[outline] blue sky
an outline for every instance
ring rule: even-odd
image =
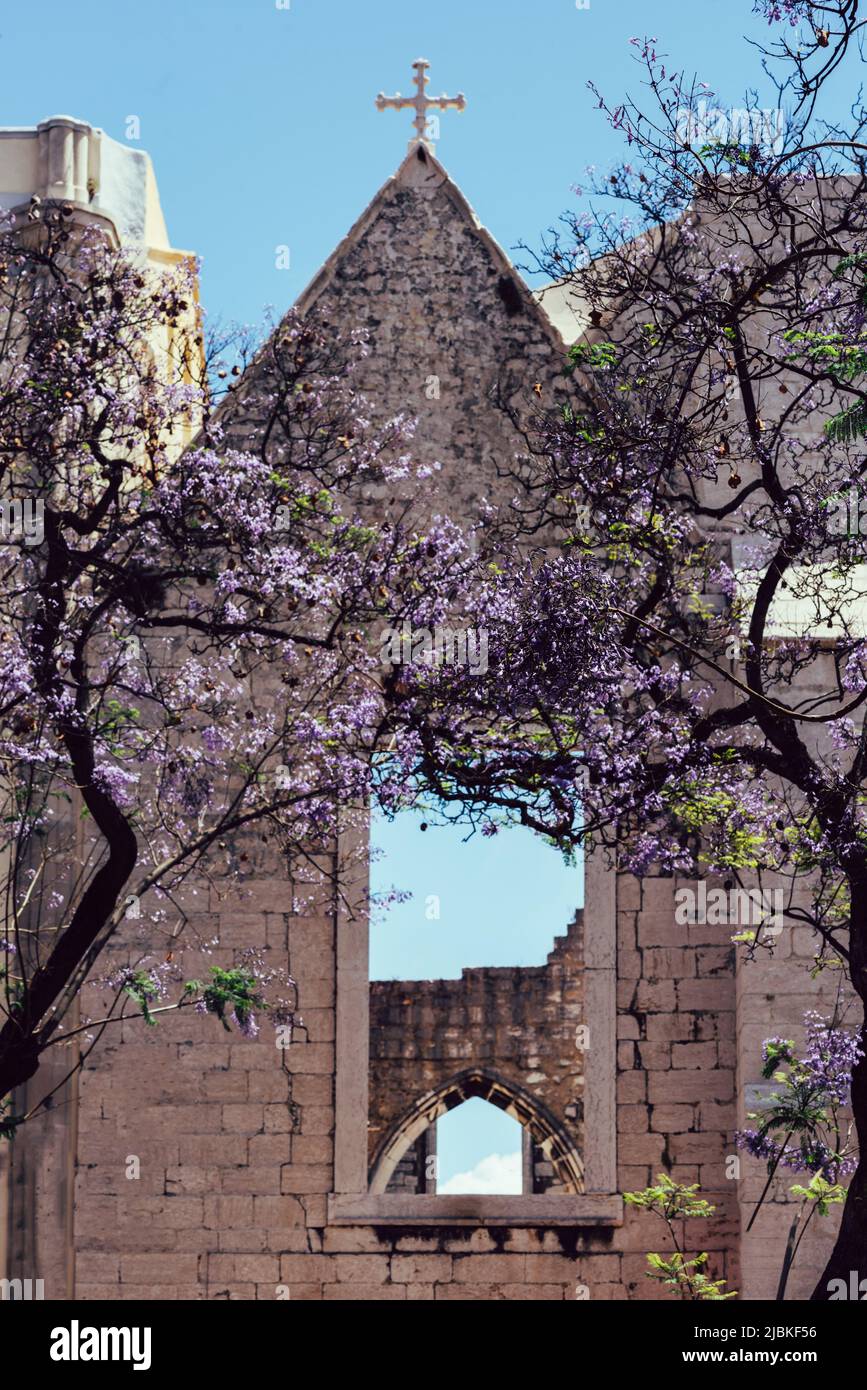
[[[436,825],[429,814],[404,812],[391,823],[377,815],[371,839],[382,855],[372,865],[372,885],[377,892],[397,888],[413,892],[411,900],[390,906],[372,927],[370,975],[374,979],[457,978],[465,966],[528,966],[544,964],[556,935],[564,935],[577,907],[584,901],[581,865],[567,866],[560,854],[526,829],[510,828],[489,839],[478,834],[467,840],[467,828]]]
[[[507,249],[538,238],[575,199],[570,190],[590,162],[604,167],[619,151],[619,138],[595,110],[585,83],[591,76],[612,99],[640,82],[628,38],[649,33],[687,70],[694,70],[736,105],[756,67],[740,35],[768,32],[748,0],[717,7],[690,0],[591,0],[589,10],[577,10],[574,0],[446,0],[426,5],[387,0],[290,0],[290,9],[277,9],[285,0],[151,0],[123,5],[113,0],[42,0],[38,6],[9,6],[0,21],[4,125],[29,125],[57,112],[79,116],[124,141],[127,116],[140,118],[142,146],[152,155],[173,244],[201,253],[204,303],[212,314],[258,323],[265,305],[287,308],[401,159],[412,131],[410,114],[375,111],[376,93],[410,92],[414,58],[431,60],[431,93],[467,94],[468,110],[443,115],[439,154],[491,231]],[[289,245],[292,269],[276,270],[274,248]]]
[[[412,892],[412,898],[389,908],[371,927],[370,976],[374,979],[458,978],[464,966],[523,966],[544,964],[556,936],[564,934],[577,906],[584,902],[582,865],[566,866],[561,855],[527,830],[512,827],[489,839],[477,834],[468,841],[466,828],[438,826],[431,812],[404,812],[390,823],[378,815],[373,821],[372,842],[382,853],[371,865],[372,888],[385,892],[394,887]],[[438,1187],[456,1191],[520,1192],[520,1125],[492,1105],[478,1099],[462,1104],[437,1123]]]
[[[103,0],[43,0],[37,5],[9,7],[0,22],[4,125],[31,125],[57,112],[78,116],[124,141],[128,116],[139,117],[142,147],[152,156],[172,243],[202,256],[202,302],[211,316],[259,324],[266,306],[284,312],[402,159],[412,131],[410,114],[375,111],[376,93],[410,93],[414,58],[431,60],[431,93],[467,94],[467,112],[443,115],[438,154],[495,237],[510,252],[520,241],[533,245],[576,199],[571,190],[590,163],[603,168],[621,153],[620,139],[594,108],[589,77],[614,101],[640,85],[629,36],[652,34],[676,64],[711,84],[723,99],[737,106],[749,84],[759,86],[757,61],[740,36],[767,35],[767,26],[744,0],[722,6],[688,0],[591,0],[587,10],[572,0],[441,0],[425,5],[392,0],[280,0],[147,0],[139,5]],[[414,889],[414,901],[395,910],[373,938],[373,975],[405,978],[459,974],[461,966],[541,963],[580,900],[580,876],[543,845],[521,832],[466,846],[457,831],[421,832],[409,818],[376,833],[388,856],[374,871],[375,886]],[[477,1167],[480,1160],[514,1153],[514,1133],[497,1111],[486,1128],[470,1105],[460,1107],[441,1135],[441,1180]],[[275,269],[275,247],[290,247],[291,269]],[[424,916],[429,894],[441,897],[439,921]]]

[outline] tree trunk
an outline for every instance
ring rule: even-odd
[[[829,1261],[811,1297],[811,1301],[829,1301],[834,1294],[841,1298],[841,1287],[833,1281],[843,1280],[847,1291],[844,1297],[867,1297],[867,1055],[854,1068],[852,1083],[852,1105],[859,1150],[859,1163],[850,1183],[837,1239]],[[861,873],[850,879],[851,909],[849,941],[851,983],[867,1007],[867,877]],[[867,1054],[867,1021],[861,1026],[861,1048]]]
[[[34,1076],[39,1068],[40,1048],[36,1039],[31,1035],[22,1035],[20,1040],[5,1048],[0,1061],[0,1101],[8,1099],[17,1088],[22,1086]]]
[[[842,1280],[847,1291],[845,1297],[867,1298],[867,1059],[862,1059],[853,1075],[852,1102],[858,1130],[860,1156],[859,1165],[851,1180],[836,1243],[827,1265],[812,1295],[811,1301],[829,1301],[834,1293],[841,1298],[840,1286],[832,1281]],[[862,1047],[867,1047],[867,1028],[862,1028]]]
[[[111,918],[137,859],[137,844],[134,831],[114,805],[103,793],[95,792],[92,799],[103,813],[112,833],[104,833],[110,848],[109,855],[86,888],[68,926],[57,941],[46,963],[37,969],[28,983],[20,1016],[8,1016],[0,1028],[0,1099],[4,1099],[37,1073],[40,1057],[58,1020],[50,1021],[50,1011]]]

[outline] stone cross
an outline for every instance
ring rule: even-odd
[[[402,97],[399,92],[395,97],[387,97],[381,92],[376,99],[377,109],[381,111],[388,109],[400,110],[414,108],[416,113],[414,124],[417,133],[415,138],[410,141],[410,150],[419,142],[424,143],[433,153],[435,147],[432,141],[427,138],[428,110],[435,107],[444,110],[452,108],[462,111],[466,108],[466,98],[462,93],[455,98],[449,98],[444,95],[438,98],[429,98],[426,91],[430,79],[426,75],[430,65],[426,59],[418,59],[413,64],[416,74],[417,94],[413,97]]]

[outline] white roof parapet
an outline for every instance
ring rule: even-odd
[[[110,224],[119,244],[141,247],[160,260],[174,260],[190,253],[173,250],[169,238],[149,154],[112,139],[101,129],[70,115],[55,115],[32,127],[0,127],[0,208],[12,209],[22,207],[34,197],[70,202],[78,211]]]

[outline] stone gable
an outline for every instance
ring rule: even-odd
[[[47,1297],[218,1299],[563,1301],[585,1286],[592,1300],[669,1297],[646,1276],[645,1251],[661,1246],[658,1224],[620,1204],[617,1193],[647,1185],[660,1171],[701,1186],[718,1215],[685,1236],[688,1249],[710,1251],[710,1272],[751,1297],[771,1297],[791,1209],[777,1203],[773,1242],[768,1221],[746,1241],[741,1233],[762,1179],[736,1184],[726,1174],[746,1082],[754,1080],[761,1036],[793,1031],[804,1009],[822,1004],[805,971],[809,941],[786,940],[771,963],[736,965],[726,930],[679,928],[674,919],[674,879],[635,880],[610,871],[590,875],[581,952],[559,947],[541,971],[471,971],[459,982],[374,985],[371,998],[364,949],[366,923],[346,922],[328,896],[301,916],[292,910],[293,886],[250,840],[250,872],[242,883],[190,886],[190,929],[220,943],[207,963],[228,966],[247,945],[267,945],[270,962],[293,973],[302,1020],[288,1050],[222,1033],[213,1020],[177,1015],[153,1030],[126,1023],[95,1051],[66,1105],[17,1140],[12,1161],[9,1274],[44,1278]],[[302,314],[343,331],[366,329],[370,350],[358,380],[379,419],[417,415],[414,459],[443,467],[425,486],[424,505],[471,519],[482,497],[503,493],[497,470],[521,451],[528,392],[548,405],[562,389],[563,341],[437,160],[419,145],[386,184],[298,302]],[[418,1172],[405,1209],[368,1205],[361,1178],[382,1134],[400,1125],[404,1111],[457,1076],[465,1094],[494,1094],[517,1106],[518,1089],[533,1093],[581,1154],[583,1190],[538,1193],[538,1205],[521,1213],[509,1197],[480,1217],[467,1196],[444,1217],[420,1214]],[[231,438],[245,448],[259,447],[263,422],[262,380],[255,362],[219,415]],[[824,1257],[830,1226],[801,1255],[791,1296],[804,1296]],[[566,1052],[570,1030],[592,1017],[589,1050]],[[372,1131],[368,1137],[367,1052],[372,1058]],[[129,1155],[141,1160],[138,1179],[126,1176]],[[520,1034],[516,1050],[507,1045],[510,1027]]]
[[[483,496],[504,495],[498,472],[527,446],[516,421],[526,421],[530,402],[550,402],[566,390],[562,375],[566,346],[520,276],[436,159],[420,145],[384,186],[299,299],[295,308],[318,324],[344,333],[361,328],[367,335],[369,351],[354,380],[380,422],[401,415],[417,421],[412,452],[414,463],[441,466],[424,491],[431,504],[468,519]],[[240,446],[252,448],[265,420],[255,362],[217,416]]]

